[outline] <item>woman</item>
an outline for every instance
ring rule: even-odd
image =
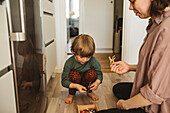
[[[117,84],[113,87],[113,91],[115,95],[119,100],[116,105],[117,108],[113,109],[105,110],[97,112],[98,113],[147,113],[145,112],[154,113],[170,113],[170,90],[169,86],[170,80],[170,65],[169,61],[170,57],[170,9],[169,4],[170,6],[170,0],[130,0],[130,5],[129,9],[134,11],[134,13],[142,19],[150,17],[149,24],[147,28],[147,34],[142,45],[140,49],[138,63],[137,65],[130,65],[124,62],[120,61],[110,65],[112,71],[117,72],[115,73],[121,74],[125,73],[129,71],[136,71],[135,80],[134,78],[134,83],[121,83]]]

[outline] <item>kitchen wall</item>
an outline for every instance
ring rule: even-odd
[[[146,30],[145,30],[148,23],[148,19],[141,19],[134,14],[134,12],[129,10],[129,8],[130,2],[128,0],[124,0],[124,6],[123,23],[123,33],[122,50],[122,60],[128,63],[132,64],[136,64],[137,62],[139,50],[144,38],[146,34]]]

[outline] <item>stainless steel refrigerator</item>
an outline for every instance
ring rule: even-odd
[[[0,45],[0,53],[2,53],[2,57],[0,59],[0,74],[0,89],[3,93],[0,96],[0,100],[5,99],[9,100],[10,103],[6,102],[5,105],[0,106],[0,112],[3,107],[7,107],[8,104],[13,111],[9,112],[4,108],[4,113],[12,113],[15,111],[18,113],[44,113],[46,109],[47,105],[46,88],[46,79],[45,68],[44,55],[43,51],[38,52],[36,38],[40,39],[42,35],[37,36],[36,34],[42,34],[38,31],[42,31],[41,24],[38,20],[40,19],[40,9],[36,7],[40,5],[40,0],[6,0],[4,5],[0,10],[2,16],[3,22],[1,20],[0,23],[4,26],[0,28],[0,34],[1,38]],[[35,26],[39,23],[40,26]],[[3,13],[1,12],[3,9]],[[5,37],[4,35],[5,32]]]

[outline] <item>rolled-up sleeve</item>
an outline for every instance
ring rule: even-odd
[[[94,57],[93,58],[92,67],[94,68],[97,74],[97,80],[98,78],[101,82],[102,84],[103,78],[103,74],[101,70],[101,66],[97,59]]]
[[[68,75],[69,77],[70,69],[70,64],[67,60],[66,63],[65,63],[62,75],[62,79],[61,82],[63,87],[69,88],[70,83],[71,85],[71,80],[70,82]]]
[[[142,87],[140,91],[141,93],[145,98],[153,103],[158,104],[160,104],[164,101],[166,100],[162,98],[158,95],[153,92],[151,88],[150,90],[150,87],[148,85],[144,85],[146,86]]]

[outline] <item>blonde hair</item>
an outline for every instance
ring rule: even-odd
[[[93,56],[93,55],[95,51],[95,44],[93,38],[91,36],[84,34],[80,34],[82,35],[78,35],[74,40],[72,43],[71,50],[74,54],[79,55],[83,57],[86,57]]]

